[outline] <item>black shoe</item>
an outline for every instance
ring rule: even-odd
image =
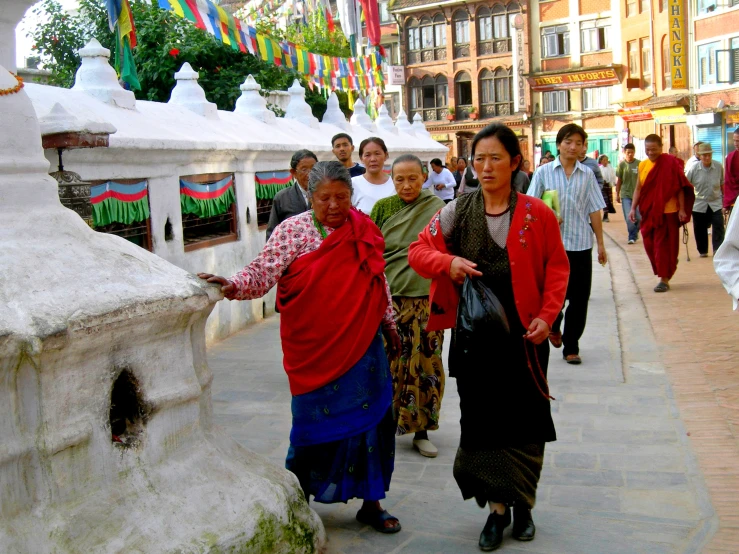
[[[517,540],[522,541],[530,541],[534,539],[536,529],[532,518],[530,509],[520,507],[516,507],[514,510],[514,520],[512,532],[512,537]]]
[[[491,513],[488,518],[486,523],[480,536],[479,546],[482,551],[492,551],[498,549],[502,543],[504,530],[511,522],[511,513],[509,508],[507,508],[504,514]]]

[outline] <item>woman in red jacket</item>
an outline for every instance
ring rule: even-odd
[[[505,311],[511,334],[473,337],[463,354],[464,363],[450,369],[450,375],[457,379],[461,410],[461,439],[454,466],[454,476],[465,500],[474,497],[482,508],[487,502],[491,512],[480,537],[480,549],[489,551],[500,547],[504,528],[510,525],[513,506],[513,538],[526,541],[534,538],[535,529],[531,514],[543,461],[545,442],[557,440],[551,414],[546,376],[549,355],[548,334],[564,302],[569,273],[569,266],[555,213],[540,200],[514,192],[511,183],[523,161],[517,136],[504,125],[492,124],[478,133],[472,143],[472,160],[481,185],[478,191],[458,198],[439,211],[409,250],[409,263],[422,277],[431,278],[429,330],[454,327],[459,299],[458,288],[466,278],[479,279],[496,295]],[[449,358],[455,358],[455,348],[462,349],[453,341]]]

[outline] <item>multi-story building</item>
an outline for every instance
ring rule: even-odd
[[[621,0],[620,11],[621,41],[620,47],[625,73],[620,92],[619,109],[623,132],[622,143],[629,141],[635,144],[638,157],[644,157],[643,142],[646,135],[654,133],[662,137],[665,148],[676,146],[680,157],[687,159],[691,154],[691,132],[686,122],[690,104],[688,52],[687,12],[684,0]]]
[[[739,126],[739,0],[690,0],[690,34],[694,37],[688,53],[690,72],[690,86],[695,95],[687,123],[692,128],[695,139],[711,143],[715,159],[723,161],[724,157],[733,147],[731,135]]]
[[[433,138],[451,148],[448,156],[468,156],[470,143],[475,134],[493,119],[507,124],[519,134],[525,156],[529,157],[530,125],[526,111],[528,107],[528,84],[523,76],[528,71],[528,15],[518,2],[449,0],[442,2],[419,0],[396,0],[389,11],[397,20],[400,31],[400,46],[405,73],[404,105],[409,118],[420,113]]]
[[[535,142],[534,159],[538,163],[541,154],[550,151],[556,155],[555,137],[558,131],[565,124],[573,122],[582,126],[589,133],[588,152],[606,154],[614,161],[618,155],[620,127],[614,102],[618,100],[620,84],[623,78],[620,21],[618,0],[549,0],[531,3],[530,23],[531,69],[528,78],[531,88],[533,134]]]

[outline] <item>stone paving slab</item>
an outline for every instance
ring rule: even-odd
[[[548,444],[534,516],[538,535],[532,543],[520,543],[507,537],[500,552],[634,553],[699,552],[715,525],[713,508],[673,398],[672,391],[644,308],[634,309],[634,299],[614,292],[610,269],[595,265],[588,325],[582,344],[583,366],[568,366],[557,349],[552,351],[549,372],[558,442]],[[396,468],[388,497],[382,504],[402,522],[403,530],[395,535],[382,535],[354,520],[360,501],[334,505],[312,504],[326,525],[330,553],[425,553],[476,552],[479,534],[488,514],[473,501],[463,502],[451,472],[459,437],[459,406],[455,380],[448,379],[441,412],[441,428],[430,436],[439,449],[439,457],[427,460],[412,449],[411,436],[397,438]],[[290,428],[290,396],[281,361],[278,317],[273,317],[225,340],[209,349],[209,361],[214,373],[213,404],[215,418],[237,441],[283,466]],[[623,355],[621,343],[628,338],[630,354],[639,353],[639,362]],[[616,304],[621,301],[628,320],[617,319]]]

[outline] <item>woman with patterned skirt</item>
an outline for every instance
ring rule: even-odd
[[[392,178],[397,194],[380,200],[373,207],[371,218],[381,230],[385,239],[386,273],[392,294],[395,319],[402,344],[401,352],[389,359],[394,388],[393,406],[397,420],[397,434],[415,433],[413,445],[425,457],[437,457],[438,451],[428,438],[428,431],[438,429],[445,377],[441,356],[444,331],[427,332],[426,327],[429,315],[429,302],[428,298],[430,281],[419,276],[408,264],[408,247],[418,236],[436,212],[444,206],[443,201],[427,190],[421,190],[424,180],[423,169],[420,159],[412,155],[402,155],[392,165]]]
[[[354,497],[365,501],[356,518],[383,533],[393,533],[401,530],[400,521],[381,508],[380,503],[389,487],[394,465],[394,422],[392,408],[392,384],[382,336],[393,353],[400,349],[388,285],[384,273],[384,243],[381,233],[369,218],[351,207],[352,183],[348,170],[339,162],[318,162],[310,172],[308,186],[313,209],[285,220],[277,226],[261,254],[239,273],[229,279],[204,273],[200,277],[219,284],[226,298],[241,300],[259,298],[277,284],[277,301],[281,315],[280,328],[285,368],[291,388],[293,421],[286,467],[297,476],[306,497],[322,503],[346,502]]]
[[[535,529],[531,514],[543,461],[545,443],[556,440],[546,376],[549,354],[548,333],[564,302],[569,274],[569,265],[554,212],[541,201],[513,191],[511,182],[522,162],[518,137],[505,125],[493,124],[478,132],[471,145],[473,163],[481,188],[446,205],[409,248],[409,264],[422,276],[433,279],[430,290],[431,312],[427,330],[455,327],[460,296],[456,288],[469,278],[477,288],[481,282],[498,298],[511,332],[502,329],[494,333],[474,334],[460,342],[458,333],[450,348],[450,375],[457,379],[461,411],[461,439],[454,466],[454,475],[464,499],[475,498],[481,508],[488,504],[491,512],[480,536],[480,548],[487,552],[500,547],[504,530],[511,522],[513,506],[513,538],[524,541],[534,539]]]

